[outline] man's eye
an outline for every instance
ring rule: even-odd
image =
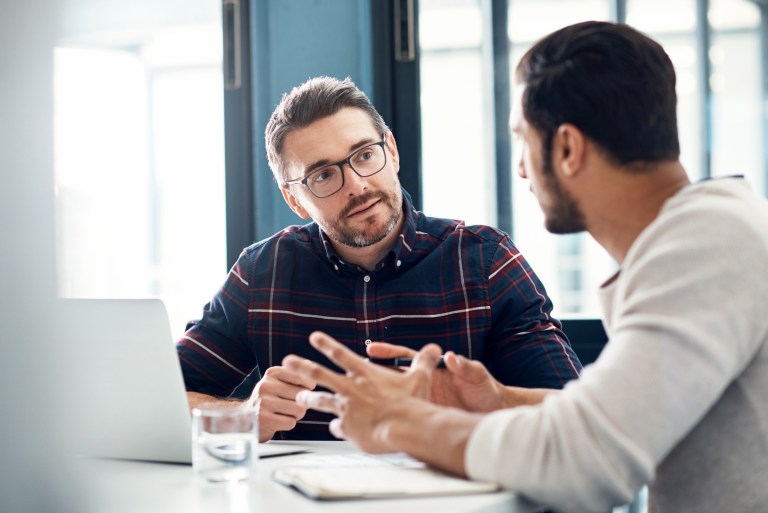
[[[320,183],[325,181],[331,178],[334,174],[331,169],[326,169],[320,171],[311,177],[310,181],[314,184]]]
[[[373,158],[373,151],[369,149],[368,149],[358,154],[358,160],[363,161]]]

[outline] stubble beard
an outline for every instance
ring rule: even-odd
[[[563,189],[556,175],[549,157],[545,152],[542,159],[543,165],[542,174],[546,183],[547,192],[553,201],[551,208],[544,210],[545,227],[551,234],[569,234],[582,232],[586,230],[586,224],[583,213],[575,200],[569,192]]]
[[[324,228],[329,237],[339,243],[354,248],[364,248],[378,243],[390,234],[399,221],[402,215],[402,193],[397,189],[390,193],[383,191],[371,191],[355,198],[344,208],[338,218],[332,222],[330,226]],[[375,226],[375,219],[367,219],[368,225],[362,230],[353,228],[347,224],[346,216],[354,209],[375,198],[379,198],[390,209],[390,215],[386,222],[378,227]]]

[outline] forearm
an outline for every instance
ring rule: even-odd
[[[500,394],[501,404],[498,409],[514,408],[520,406],[540,404],[548,395],[559,393],[561,390],[537,388],[532,389],[519,387],[505,386]]]
[[[190,409],[197,408],[202,409],[207,408],[236,407],[243,405],[244,401],[233,399],[221,398],[196,392],[187,392],[187,397]]]
[[[453,408],[449,408],[416,399],[409,399],[401,402],[389,415],[384,434],[388,444],[393,447],[431,465],[460,476],[466,476],[464,452],[472,431],[482,418],[482,414],[472,413]]]

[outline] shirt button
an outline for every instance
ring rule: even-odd
[[[366,283],[370,282],[370,277],[369,275],[365,275],[363,279]]]
[[[370,339],[366,339],[365,341],[365,345],[368,346],[372,343],[372,340]]]
[[[396,263],[396,267],[400,267],[402,263],[401,260],[397,260]]]
[[[339,269],[338,265],[334,264],[334,269],[338,271]]]

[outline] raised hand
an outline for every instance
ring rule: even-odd
[[[397,450],[390,442],[388,431],[403,406],[408,405],[418,407],[419,402],[428,406],[427,400],[429,396],[433,371],[439,360],[441,349],[432,343],[415,354],[412,365],[403,371],[387,368],[373,363],[359,356],[324,333],[316,332],[310,336],[310,344],[340,367],[346,370],[346,375],[336,373],[314,362],[291,355],[283,360],[284,367],[310,381],[327,388],[337,393],[301,391],[296,399],[300,405],[333,414],[339,417],[330,423],[330,431],[339,438],[350,439],[365,451],[379,453]]]
[[[439,369],[433,373],[431,384],[430,400],[436,404],[454,407],[475,412],[487,412],[511,405],[505,403],[505,396],[509,395],[503,384],[495,380],[482,363],[468,359],[449,350],[445,355],[446,369]],[[371,358],[388,359],[402,357],[413,357],[418,353],[414,350],[406,347],[380,342],[375,342],[368,346],[367,351]]]

